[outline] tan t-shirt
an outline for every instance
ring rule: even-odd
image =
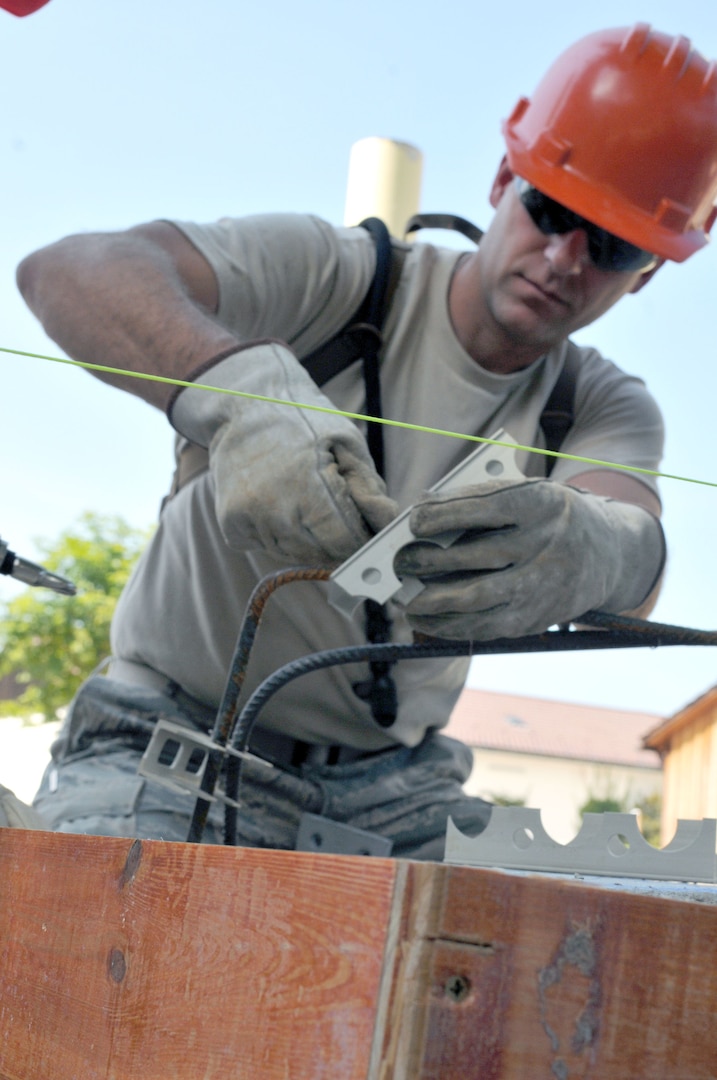
[[[595,351],[566,342],[526,369],[507,376],[484,371],[464,350],[453,332],[447,305],[448,287],[461,252],[418,244],[409,246],[401,279],[386,325],[381,374],[384,417],[418,425],[487,437],[501,426],[521,445],[544,446],[538,420],[570,349],[579,352],[580,364],[575,401],[575,423],[562,448],[566,453],[656,470],[662,453],[663,430],[659,410],[641,381],[625,374]],[[192,695],[215,707],[221,699],[248,596],[258,580],[281,565],[259,552],[231,552],[224,543],[214,514],[212,478],[207,472],[184,488],[165,508],[157,532],[138,565],[118,605],[112,629],[113,654],[148,665],[178,682]],[[313,216],[288,214],[223,220],[213,225],[176,224],[213,265],[219,285],[219,320],[244,341],[268,336],[283,339],[302,357],[333,336],[357,309],[372,280],[375,263],[374,243],[362,229],[336,228]],[[399,716],[389,734],[378,729],[367,706],[356,697],[351,684],[369,676],[365,664],[334,667],[293,681],[270,700],[259,721],[305,740],[379,748],[394,740],[415,746],[427,728],[445,724],[466,677],[468,659],[404,661],[393,669],[399,692]],[[364,641],[362,612],[352,620],[328,605],[324,583],[298,583],[282,587],[269,601],[253,652],[242,699],[282,664],[313,652]],[[474,448],[474,444],[443,436],[385,426],[386,479],[389,493],[403,509]],[[340,408],[357,414],[365,411],[360,363],[325,383],[322,390]],[[588,468],[583,463],[558,459],[551,478],[564,482]],[[528,475],[543,475],[544,457],[521,452],[517,462]],[[392,609],[394,640],[411,641],[411,633],[398,608]]]

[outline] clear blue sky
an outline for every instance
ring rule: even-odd
[[[686,34],[709,57],[717,57],[717,9],[712,1],[606,0],[598,7],[560,0],[487,5],[463,0],[366,0],[361,5],[335,0],[277,0],[267,5],[228,0],[55,0],[25,20],[0,12],[2,246],[0,250],[0,346],[60,356],[27,311],[14,287],[14,268],[24,253],[71,232],[118,229],[161,216],[198,220],[270,210],[312,211],[338,223],[342,219],[350,145],[375,134],[413,142],[425,153],[422,209],[452,210],[485,225],[491,216],[486,194],[502,151],[499,124],[521,94],[529,95],[552,58],[575,39],[600,27],[646,21],[667,32]],[[87,509],[119,514],[142,528],[153,521],[171,470],[171,435],[162,414],[68,366],[0,354],[3,512],[0,533],[17,552],[34,558],[36,537],[52,538]],[[683,266],[667,266],[640,296],[630,297],[578,337],[645,379],[663,407],[669,431],[664,471],[717,482],[714,428],[717,388],[714,322],[717,251],[714,245]],[[717,650],[685,649],[475,661],[470,683],[482,687],[668,715],[717,682]],[[717,627],[717,584],[713,554],[717,512],[717,489],[665,479],[662,490],[671,553],[667,582],[654,618],[704,628]],[[3,579],[0,598],[15,595],[21,586]]]

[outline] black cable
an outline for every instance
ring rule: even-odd
[[[286,664],[264,680],[255,690],[240,713],[229,742],[232,749],[242,752],[247,750],[253,729],[261,711],[275,694],[294,679],[331,666],[360,662],[396,663],[400,660],[442,657],[493,655],[670,646],[717,646],[717,631],[705,631],[596,612],[588,612],[576,621],[592,628],[575,630],[565,627],[519,638],[506,638],[483,642],[424,639],[410,644],[356,645],[315,653]],[[231,775],[227,777],[226,794],[238,803],[242,769],[240,761],[237,768],[232,764]],[[225,844],[236,846],[236,811],[231,816],[233,826],[229,825],[229,813],[225,820]]]

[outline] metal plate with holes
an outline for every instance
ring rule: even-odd
[[[695,821],[680,820],[673,840],[661,851],[653,847],[641,835],[635,816],[628,813],[585,814],[580,832],[567,844],[559,844],[544,830],[539,809],[522,807],[494,807],[486,829],[476,837],[470,838],[459,831],[450,818],[447,827],[445,862],[478,867],[549,872],[575,873],[661,880],[712,883],[717,882],[717,860],[716,855],[717,821],[710,819]]]
[[[270,763],[247,752],[240,752],[228,747],[222,747],[213,742],[210,736],[162,719],[158,722],[138,767],[139,774],[159,782],[176,791],[196,796],[200,791],[210,754],[214,752],[254,761],[270,769],[274,767]],[[220,801],[236,807],[237,803],[230,799],[219,789],[212,794],[202,795],[209,801]]]
[[[329,581],[329,603],[349,616],[363,599],[372,599],[382,605],[392,598],[406,605],[423,590],[424,586],[417,578],[398,579],[393,569],[394,557],[401,548],[415,539],[410,527],[411,506],[334,571]],[[524,479],[515,462],[515,451],[512,447],[483,443],[430,489],[433,494],[493,479],[516,480]],[[462,532],[452,531],[433,538],[433,542],[444,548],[453,543]],[[513,442],[512,437],[501,428],[492,435],[491,439],[500,442]]]
[[[322,816],[308,813],[302,813],[296,843],[296,851],[359,856],[387,857],[391,855],[392,841],[376,834],[333,821]]]

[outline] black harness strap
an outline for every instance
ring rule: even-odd
[[[362,362],[366,397],[365,410],[368,416],[382,417],[379,353],[383,343],[382,328],[400,276],[403,252],[393,252],[390,235],[384,222],[377,218],[368,218],[360,224],[372,237],[376,250],[376,268],[371,287],[362,305],[349,324],[338,336],[302,360],[302,364],[319,385],[322,374],[331,377],[360,358]],[[370,679],[353,684],[354,693],[370,705],[373,718],[380,727],[388,728],[395,722],[398,708],[396,685],[390,673],[391,664],[384,661],[373,661],[369,663]],[[365,602],[365,631],[369,644],[389,643],[391,623],[384,607],[371,599]],[[379,475],[385,476],[383,425],[369,422],[366,437],[369,450]]]
[[[406,236],[423,228],[444,229],[458,232],[465,236],[478,246],[483,236],[483,231],[473,223],[458,215],[446,213],[433,213],[429,214],[417,214],[410,218],[406,226]]]
[[[376,330],[363,354],[363,371],[365,386],[367,416],[383,417],[379,369],[379,354],[383,341],[381,333],[390,301],[389,288],[394,253],[387,226],[379,218],[368,218],[360,224],[371,234],[376,246],[376,272],[368,300],[367,323]],[[380,727],[387,728],[395,722],[398,709],[398,700],[395,682],[390,673],[391,665],[384,661],[371,661],[369,665],[371,676],[370,680],[354,684],[354,692],[369,703],[373,718]],[[366,600],[365,605],[365,627],[367,639],[372,645],[390,642],[391,622],[384,607],[373,600]],[[369,422],[367,430],[367,443],[378,473],[385,478],[383,425]],[[398,279],[394,264],[393,286],[395,291]]]
[[[368,218],[361,224],[372,236],[376,246],[376,270],[369,298],[368,324],[377,331],[368,344],[363,355],[363,371],[366,394],[366,410],[368,416],[383,417],[379,371],[379,353],[383,340],[381,335],[387,309],[387,295],[392,257],[392,247],[389,233],[385,224],[379,218]],[[367,430],[367,443],[379,475],[385,477],[383,425],[369,422]]]
[[[546,449],[553,451],[559,450],[574,422],[574,403],[579,362],[575,352],[568,352],[563,368],[553,388],[540,417],[540,425],[546,441]],[[546,478],[551,475],[556,461],[555,457],[549,456],[544,458]]]
[[[394,253],[389,232],[384,222],[377,218],[368,218],[359,225],[371,234],[376,250],[376,269],[370,288],[361,306],[348,323],[335,337],[301,360],[302,365],[319,386],[357,360],[362,359],[366,398],[366,413],[370,416],[382,417],[379,369],[379,355],[382,344],[382,327],[399,279],[403,261],[403,252]],[[368,424],[367,442],[376,468],[380,475],[384,475],[383,429],[381,424]]]

